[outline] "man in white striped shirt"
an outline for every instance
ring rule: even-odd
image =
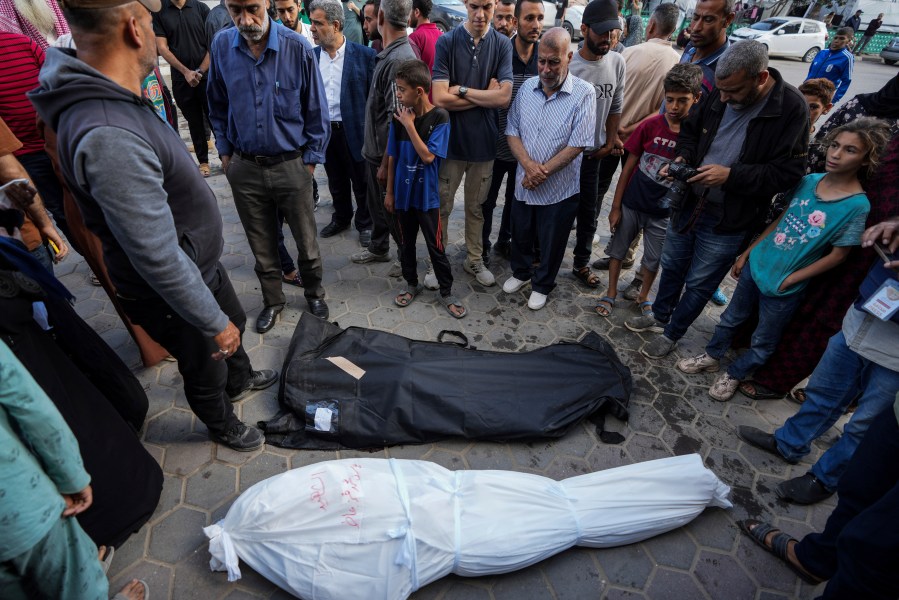
[[[538,48],[538,77],[526,80],[509,111],[506,132],[509,146],[519,165],[516,176],[515,199],[512,209],[512,242],[511,263],[513,274],[502,287],[506,293],[514,293],[530,282],[532,290],[528,303],[530,310],[542,309],[555,283],[579,203],[579,172],[584,148],[592,144],[596,127],[595,93],[592,85],[569,73],[568,66],[571,59],[570,36],[561,28],[553,28],[545,34]],[[534,256],[535,243],[540,247],[540,257]],[[539,259],[539,267],[533,268],[535,258]]]

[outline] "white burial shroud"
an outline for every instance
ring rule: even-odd
[[[477,576],[510,572],[533,564],[573,546],[610,547],[637,542],[687,524],[708,506],[730,508],[729,489],[693,454],[640,463],[556,481],[537,475],[505,471],[449,470],[428,461],[363,458],[322,462],[280,474],[254,485],[237,499],[223,520],[203,530],[208,535],[212,570],[227,570],[229,582],[240,578],[238,558],[282,588],[306,600],[361,598],[390,600],[406,598],[417,589],[447,575]]]

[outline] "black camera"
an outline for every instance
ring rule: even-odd
[[[674,179],[665,195],[660,202],[660,207],[664,209],[670,209],[676,211],[680,210],[683,206],[683,202],[689,190],[690,185],[687,181],[698,174],[697,170],[684,163],[672,162],[668,164],[668,175]]]

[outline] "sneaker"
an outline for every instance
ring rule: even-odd
[[[593,235],[592,244],[594,246],[598,245],[600,241],[600,237],[598,233],[596,233]]]
[[[709,395],[715,400],[722,402],[726,401],[732,398],[739,386],[740,380],[733,377],[725,372],[715,381],[709,390]]]
[[[542,309],[545,305],[547,300],[547,295],[534,291],[532,291],[528,301],[528,308],[532,310],[538,310]]]
[[[373,262],[390,262],[390,258],[389,253],[381,254],[374,254],[367,249],[352,255],[350,258],[352,262],[360,264],[365,264]]]
[[[719,287],[711,297],[711,302],[718,306],[725,306],[728,302],[728,298]]]
[[[512,293],[516,292],[530,282],[526,280],[520,280],[512,276],[504,282],[503,287],[503,291],[507,293]]]
[[[640,316],[631,318],[626,320],[624,324],[630,331],[637,332],[643,332],[664,333],[664,325],[655,319],[655,317],[651,315],[642,315]]]
[[[394,261],[392,266],[388,273],[388,277],[397,278],[402,277],[402,264],[398,261]]]
[[[609,270],[610,257],[604,257],[599,259],[598,259],[592,263],[592,268],[599,270]],[[635,261],[624,261],[621,266],[622,270],[628,270],[634,267]]]
[[[435,290],[439,289],[439,283],[436,277],[432,264],[428,262],[428,269],[423,281],[424,287],[431,290]]]
[[[702,353],[697,356],[680,360],[676,364],[677,369],[684,373],[693,374],[704,372],[717,372],[719,368],[719,360],[713,358],[706,353]]]
[[[495,284],[495,277],[485,266],[482,261],[472,261],[467,260],[462,264],[465,271],[475,276],[479,283],[485,286],[491,286]]]
[[[622,294],[625,299],[634,302],[638,300],[639,296],[642,286],[642,280],[634,279],[627,287]]]
[[[240,452],[249,452],[263,447],[265,443],[265,438],[262,432],[257,428],[238,422],[236,425],[222,432],[217,433],[210,431],[209,435],[212,440]]]
[[[268,388],[278,380],[278,372],[273,370],[265,369],[263,370],[253,371],[244,389],[229,398],[231,402],[237,402],[244,399],[249,396],[252,392]]]
[[[655,359],[665,357],[673,351],[677,344],[677,342],[669,339],[665,335],[661,334],[650,342],[641,350],[641,354],[649,358]]]
[[[366,248],[371,244],[372,230],[360,230],[359,233],[359,242],[361,247]]]

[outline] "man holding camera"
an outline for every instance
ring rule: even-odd
[[[783,80],[779,72],[768,66],[767,49],[759,42],[748,40],[732,45],[719,60],[715,75],[716,86],[683,125],[678,142],[678,162],[697,168],[695,173],[674,173],[664,166],[659,174],[686,178],[683,194],[673,200],[673,211],[661,260],[662,273],[652,315],[630,319],[624,324],[633,332],[653,331],[661,334],[643,348],[642,353],[649,358],[660,358],[670,353],[702,310],[733,263],[762,223],[772,196],[793,186],[803,177],[808,143],[808,109],[801,93]]]

